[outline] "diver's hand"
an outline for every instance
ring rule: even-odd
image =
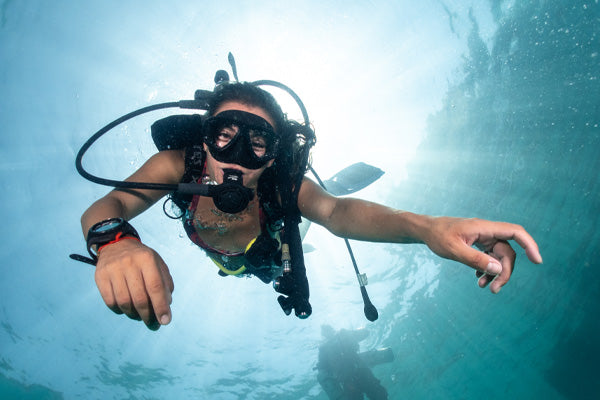
[[[170,306],[172,299],[171,294],[175,288],[167,266],[159,255],[155,251],[136,240],[125,239],[105,247],[100,251],[96,268],[95,279],[103,300],[112,311],[118,314],[126,314],[130,319],[143,320],[147,327],[152,330],[157,330],[171,321],[171,313]]]
[[[495,222],[478,219],[467,219],[444,217],[431,218],[430,228],[424,236],[424,241],[433,252],[442,257],[454,260],[467,265],[477,270],[478,283],[481,288],[486,287],[491,281],[490,290],[497,294],[508,281],[513,271],[516,255],[508,241],[513,239],[524,249],[528,258],[534,263],[539,264],[543,262],[537,245],[533,238],[521,226],[503,222]],[[471,246],[476,246],[479,250]]]

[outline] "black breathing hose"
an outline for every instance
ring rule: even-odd
[[[195,109],[202,104],[200,101],[188,100],[181,101],[162,103],[145,107],[129,113],[113,121],[98,131],[88,139],[80,149],[76,157],[76,168],[80,175],[92,182],[103,185],[118,188],[143,189],[173,191],[182,189],[187,192],[190,188],[175,184],[165,184],[145,182],[128,182],[101,178],[91,174],[84,169],[82,165],[82,160],[84,155],[87,151],[99,138],[112,129],[124,122],[145,113],[162,109],[178,107],[181,108]]]

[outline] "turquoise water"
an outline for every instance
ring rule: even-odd
[[[595,275],[599,257],[600,83],[600,6],[597,1],[467,1],[325,2],[208,2],[199,6],[181,2],[20,2],[0,1],[0,122],[0,178],[3,213],[0,278],[0,398],[162,399],[167,398],[248,399],[327,399],[317,383],[315,367],[322,323],[345,329],[366,326],[371,332],[362,349],[392,346],[396,360],[373,368],[392,399],[504,399],[592,399],[600,389],[597,374],[600,284]],[[84,209],[108,190],[83,180],[74,169],[75,154],[90,134],[120,115],[151,103],[191,98],[196,88],[210,88],[215,70],[227,68],[227,52],[235,53],[241,80],[277,79],[291,86],[303,98],[318,134],[313,164],[324,178],[359,160],[386,170],[384,177],[357,195],[402,209],[436,215],[474,216],[520,223],[538,240],[545,264],[533,266],[519,250],[513,279],[497,296],[479,288],[470,269],[435,257],[422,246],[353,243],[360,269],[369,275],[368,291],[381,316],[374,324],[364,318],[359,290],[342,241],[313,226],[305,241],[316,249],[305,254],[314,314],[304,322],[282,314],[272,289],[255,280],[223,279],[205,257],[183,238],[183,230],[157,207],[133,221],[143,239],[165,258],[175,281],[172,324],[153,333],[105,308],[93,281],[93,269],[68,259],[68,253],[85,251],[78,220]],[[133,120],[102,140],[86,159],[86,167],[102,176],[124,178],[154,152],[148,126],[165,112]]]

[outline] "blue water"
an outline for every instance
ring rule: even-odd
[[[393,347],[396,361],[373,369],[393,399],[542,399],[590,399],[598,397],[600,283],[595,277],[599,259],[600,163],[600,6],[597,1],[439,1],[277,2],[165,2],[153,1],[24,2],[0,1],[0,161],[2,220],[0,254],[0,398],[131,399],[196,398],[221,399],[326,399],[315,378],[321,324],[350,329],[366,326],[371,333],[361,348]],[[533,266],[519,249],[514,278],[497,296],[479,288],[470,269],[435,257],[422,246],[353,243],[360,269],[369,275],[368,291],[381,316],[374,324],[365,320],[354,273],[342,241],[313,226],[305,241],[316,249],[306,255],[314,315],[303,321],[282,314],[272,289],[255,280],[219,278],[213,265],[183,237],[181,226],[163,216],[160,204],[134,221],[144,241],[159,251],[169,266],[175,282],[172,323],[156,332],[108,311],[95,288],[92,269],[67,258],[68,253],[85,251],[79,225],[80,213],[108,190],[83,180],[74,169],[75,154],[90,134],[120,115],[151,103],[191,98],[196,88],[210,88],[215,70],[227,68],[227,52],[234,52],[242,80],[275,79],[290,85],[303,98],[318,134],[313,163],[323,177],[361,160],[387,171],[383,178],[357,195],[402,209],[435,215],[473,216],[520,223],[538,240],[545,264]],[[155,151],[149,136],[149,124],[167,113],[157,113],[129,122],[101,140],[85,160],[87,168],[103,177],[124,178]],[[294,105],[281,95],[283,106],[294,116]]]

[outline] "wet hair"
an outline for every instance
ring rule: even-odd
[[[287,121],[286,117],[281,108],[273,96],[268,92],[248,82],[236,82],[223,84],[215,89],[215,93],[209,102],[208,115],[213,116],[217,109],[224,103],[230,101],[235,101],[247,105],[262,108],[274,120],[276,132],[281,133],[286,125]]]

